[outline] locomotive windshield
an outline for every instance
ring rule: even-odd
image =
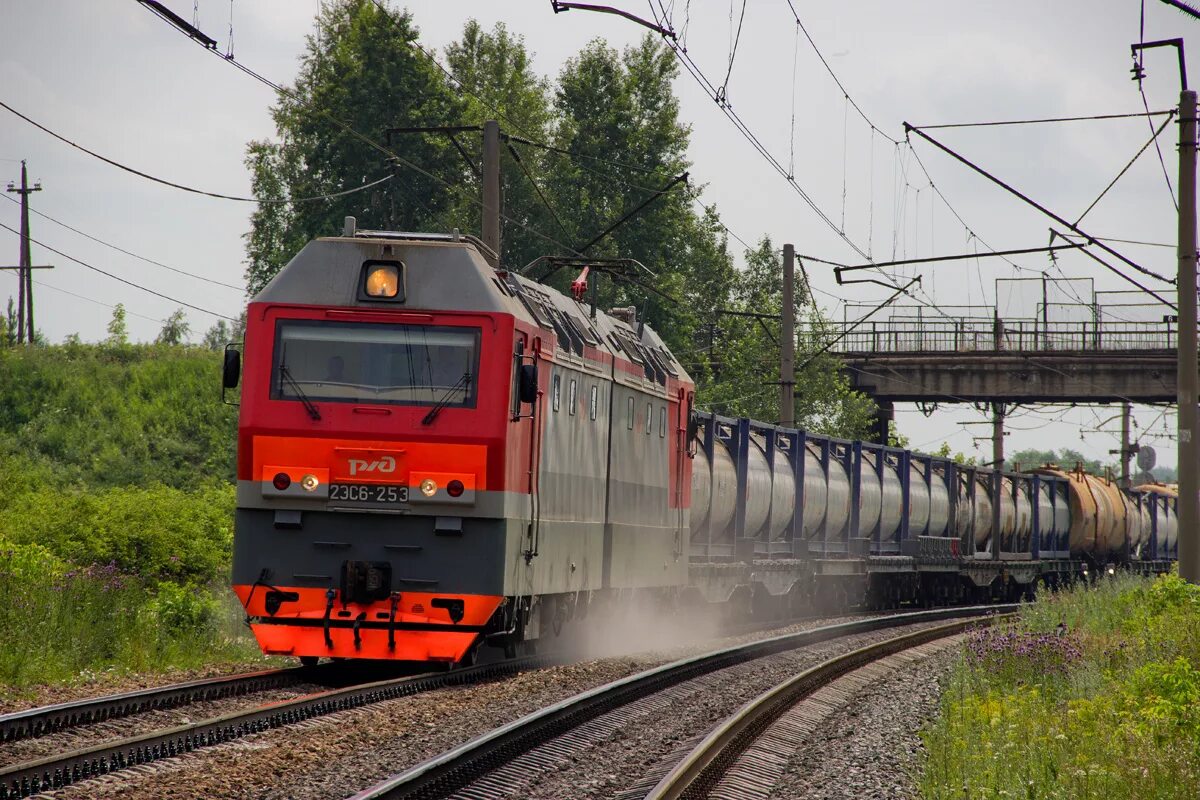
[[[479,331],[473,328],[290,320],[278,322],[271,395],[275,399],[382,404],[475,406]]]

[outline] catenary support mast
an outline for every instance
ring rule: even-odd
[[[1197,392],[1199,383],[1197,348],[1197,289],[1196,270],[1197,244],[1196,221],[1196,175],[1197,93],[1186,89],[1181,92],[1179,119],[1180,129],[1179,149],[1178,287],[1179,330],[1178,361],[1178,464],[1179,485],[1178,510],[1178,560],[1180,576],[1189,582],[1200,583],[1200,492],[1197,432]]]

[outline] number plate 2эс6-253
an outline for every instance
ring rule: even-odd
[[[329,501],[336,501],[389,504],[404,503],[408,502],[408,486],[364,484],[332,483],[329,487]]]

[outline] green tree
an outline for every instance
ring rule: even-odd
[[[944,441],[937,450],[931,454],[943,458],[947,458],[962,466],[975,466],[978,460],[976,456],[967,456],[961,452],[954,452],[948,442]]]
[[[551,129],[550,89],[547,80],[535,73],[522,36],[513,36],[501,21],[488,33],[474,20],[467,21],[460,39],[446,48],[446,65],[466,92],[463,123],[480,126],[488,119],[497,119],[508,138],[501,148],[501,174],[503,203],[501,228],[502,260],[507,267],[519,269],[541,255],[559,249],[548,237],[562,239],[564,235],[554,218],[557,210],[551,211],[538,196],[539,189],[545,191],[545,174],[551,163],[547,151],[521,141],[545,142]],[[480,218],[477,183],[457,199],[455,218],[469,220]],[[477,135],[459,140],[477,162],[481,156],[481,138]]]
[[[1073,470],[1077,465],[1081,465],[1084,470],[1095,475],[1104,475],[1106,469],[1112,469],[1115,474],[1119,474],[1119,467],[1112,464],[1107,464],[1095,459],[1089,459],[1079,452],[1070,448],[1064,448],[1059,451],[1051,450],[1043,451],[1035,449],[1027,449],[1019,451],[1006,458],[1006,465],[1011,466],[1018,464],[1024,469],[1029,469],[1049,464],[1055,464],[1066,470]]]
[[[634,304],[644,309],[648,320],[676,353],[689,353],[699,332],[725,299],[732,282],[733,267],[715,208],[696,213],[694,187],[680,185],[660,194],[670,180],[686,172],[690,127],[679,119],[679,104],[672,83],[679,71],[671,51],[650,35],[620,53],[597,39],[566,64],[559,77],[554,103],[557,120],[555,144],[573,155],[555,159],[549,183],[575,248],[580,248],[649,199],[654,201],[587,251],[587,255],[634,257],[653,274],[634,274],[642,284],[651,283],[661,295],[630,282],[601,281],[599,302],[606,307]]]
[[[230,327],[225,320],[221,319],[216,322],[204,335],[203,342],[203,346],[208,349],[216,351],[224,348],[227,343],[233,340]]]
[[[17,337],[18,321],[13,299],[9,296],[7,302],[6,312],[2,328],[0,328],[0,342],[7,346],[15,344]]]
[[[317,32],[308,37],[296,82],[272,110],[279,141],[249,143],[247,157],[255,193],[275,200],[328,195],[394,174],[394,179],[372,189],[332,199],[284,204],[259,204],[247,238],[247,288],[253,296],[304,243],[314,237],[339,233],[344,216],[357,216],[364,227],[447,230],[453,225],[471,229],[453,218],[455,187],[466,182],[467,169],[449,142],[439,137],[398,137],[389,148],[401,159],[391,163],[386,155],[345,128],[383,146],[388,128],[452,124],[463,116],[463,100],[449,88],[443,74],[414,46],[419,34],[409,13],[385,12],[368,0],[334,0],[323,7],[316,20]]]
[[[119,303],[114,307],[112,316],[106,328],[108,336],[106,342],[111,345],[124,345],[128,343],[128,333],[126,319],[126,311],[123,304]]]
[[[190,331],[190,326],[182,309],[177,309],[165,321],[156,340],[158,344],[173,345],[185,344]]]

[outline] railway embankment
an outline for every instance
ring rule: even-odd
[[[116,691],[145,684],[145,673],[168,672],[177,679],[219,662],[261,662],[256,649],[240,631],[225,589],[232,537],[235,407],[222,405],[213,387],[220,367],[219,353],[196,347],[127,344],[117,341],[96,345],[75,344],[0,351],[0,568],[0,696],[0,711],[68,698],[79,684],[92,684],[92,691]]]
[[[943,689],[938,718],[922,735],[926,751],[920,780],[922,796],[928,800],[988,797],[1059,798],[1114,800],[1192,798],[1200,796],[1200,589],[1172,575],[1152,580],[1119,577],[1045,596],[1023,609],[1015,623],[971,633]]]

